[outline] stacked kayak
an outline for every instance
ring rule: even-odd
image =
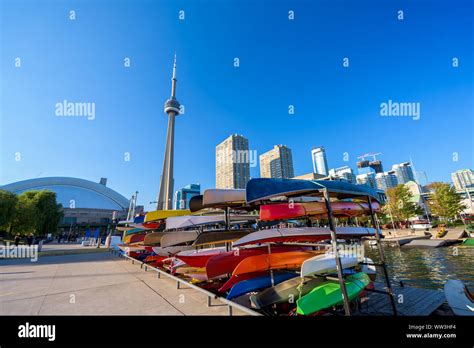
[[[297,314],[309,315],[327,308],[342,304],[342,292],[339,283],[334,281],[327,281],[317,286],[304,296],[297,300]],[[369,278],[364,272],[360,272],[346,277],[345,284],[349,300],[352,300],[358,296],[370,282]]]
[[[474,246],[474,238],[468,238],[464,240],[462,244],[464,246]]]

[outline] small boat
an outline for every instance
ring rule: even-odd
[[[282,243],[287,242],[316,242],[331,238],[331,232],[329,228],[313,227],[300,227],[298,228],[277,228],[261,230],[250,234],[240,239],[233,243],[234,246],[241,246],[251,244],[274,242]],[[336,227],[336,234],[338,238],[349,238],[373,235],[375,235],[376,230],[372,228],[354,227]]]
[[[263,276],[269,273],[266,271],[260,271],[262,272],[246,273],[242,274],[238,276],[231,276],[218,290],[220,293],[225,292],[232,288],[234,285],[242,281],[262,276]]]
[[[356,196],[365,197],[369,196],[374,202],[378,200],[377,192],[369,187],[364,185],[357,185],[342,181],[330,180],[313,180],[291,179],[263,178],[256,178],[247,182],[246,189],[246,202],[249,203],[267,202],[278,197],[288,197],[317,195],[321,196],[324,190],[328,190],[334,198],[342,199]]]
[[[334,253],[328,253],[321,255],[317,255],[304,261],[301,267],[301,271],[300,275],[302,278],[313,275],[318,274],[322,274],[332,272],[336,270],[336,259]],[[356,266],[358,263],[358,258],[354,256],[348,256],[343,253],[339,253],[339,257],[341,262],[342,268],[348,268]]]
[[[123,244],[129,244],[134,243],[143,242],[146,234],[143,232],[139,233],[137,233],[129,235],[127,235],[122,238]]]
[[[215,278],[221,276],[232,273],[239,263],[246,258],[252,256],[260,255],[268,253],[268,246],[263,247],[242,248],[215,255],[210,258],[209,259],[206,264],[206,272],[209,279]],[[273,246],[271,249],[272,253],[302,250],[309,249],[298,246]]]
[[[448,280],[444,286],[444,291],[446,299],[454,314],[458,316],[474,316],[474,294],[470,292],[466,286],[462,281],[458,280]]]
[[[158,211],[153,211],[146,213],[143,223],[144,224],[148,222],[167,219],[167,218],[177,216],[181,216],[188,215],[190,214],[190,210],[156,210]]]
[[[163,232],[150,232],[152,233],[147,233],[144,238],[143,243],[144,245],[155,246],[160,244],[161,240],[165,233]]]
[[[157,255],[164,256],[173,256],[181,251],[193,249],[195,248],[191,245],[176,245],[178,246],[174,246],[166,247],[156,246],[152,247],[153,253],[154,251]]]
[[[228,250],[224,247],[220,247],[216,248],[210,248],[206,249],[190,250],[179,252],[175,257],[181,260],[190,266],[197,267],[205,267],[208,261],[212,256],[220,254],[225,252]]]
[[[166,230],[177,229],[181,229],[205,225],[213,225],[218,224],[223,225],[225,222],[225,214],[220,214],[218,215],[191,215],[172,217],[166,219]],[[231,224],[245,223],[250,221],[254,221],[258,219],[258,215],[250,215],[234,214],[230,214],[229,218]]]
[[[260,221],[284,220],[306,216],[327,216],[327,210],[324,202],[308,202],[304,203],[283,203],[264,205],[260,205]],[[369,208],[367,203],[361,203],[345,201],[335,202],[330,204],[334,215],[344,217],[353,217],[362,215],[368,212]],[[372,205],[374,211],[380,211],[380,205],[375,201]]]
[[[260,309],[272,305],[286,302],[289,303],[295,303],[297,299],[306,294],[317,286],[324,282],[324,277],[308,278],[302,279],[298,277],[290,279],[268,288],[254,295],[250,296],[250,300],[253,307]]]
[[[317,286],[307,294],[297,300],[297,314],[308,315],[312,314],[321,310],[329,308],[343,303],[342,292],[339,283],[334,281],[329,281]],[[361,272],[346,277],[345,282],[347,293],[349,300],[352,300],[358,296],[370,282],[369,278],[365,273]]]
[[[191,230],[193,231],[183,231],[169,232],[163,235],[161,239],[160,243],[162,247],[167,247],[195,241],[199,234],[199,231],[195,230]]]
[[[278,269],[294,269],[299,268],[304,261],[314,256],[318,253],[322,253],[324,251],[289,251],[285,252],[266,254],[248,257],[242,260],[237,266],[232,273],[233,277],[244,273],[248,273],[262,271]]]
[[[464,246],[474,246],[474,238],[468,238],[464,240],[462,244]]]
[[[287,272],[274,272],[273,276],[268,274],[254,278],[246,280],[241,281],[234,285],[229,292],[227,296],[229,300],[247,293],[265,288],[272,286],[272,277],[273,279],[273,284],[278,284],[284,281],[298,276],[297,273]]]
[[[192,245],[196,246],[207,245],[213,244],[228,243],[233,242],[253,232],[255,230],[230,230],[226,231],[220,230],[222,231],[208,231],[200,233]]]

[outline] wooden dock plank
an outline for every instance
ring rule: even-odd
[[[392,287],[397,307],[397,313],[401,316],[426,316],[431,314],[445,302],[445,297],[442,291],[409,287]],[[365,301],[362,302],[361,308],[353,313],[355,315],[393,315],[388,295],[371,292],[367,292]],[[378,290],[385,290],[384,286],[380,283],[376,283],[375,288]]]

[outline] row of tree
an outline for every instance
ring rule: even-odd
[[[431,215],[436,217],[442,221],[448,221],[456,218],[466,207],[461,203],[461,198],[456,192],[453,186],[449,184],[440,182],[436,182],[431,184],[429,188],[431,192],[427,202],[428,207]],[[410,218],[426,214],[425,210],[413,200],[413,195],[406,185],[399,185],[386,191],[387,198],[387,202],[383,207],[383,211],[387,216],[391,216],[395,222],[407,222]]]
[[[28,234],[32,233],[38,236],[44,236],[50,233],[56,233],[59,223],[63,215],[62,205],[57,203],[55,193],[47,190],[37,191],[29,191],[16,195],[8,191],[0,190],[0,231],[6,232],[11,235],[19,233],[24,234]]]

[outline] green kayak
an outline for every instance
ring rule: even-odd
[[[297,313],[299,314],[308,315],[323,309],[331,307],[335,305],[342,304],[342,294],[339,283],[334,281],[328,281],[316,287],[312,290],[308,294],[297,300]],[[366,273],[361,272],[348,276],[345,281],[347,293],[350,300],[354,299],[370,282],[370,280]]]
[[[474,246],[474,238],[468,238],[465,240],[464,241],[462,245],[465,246]]]

